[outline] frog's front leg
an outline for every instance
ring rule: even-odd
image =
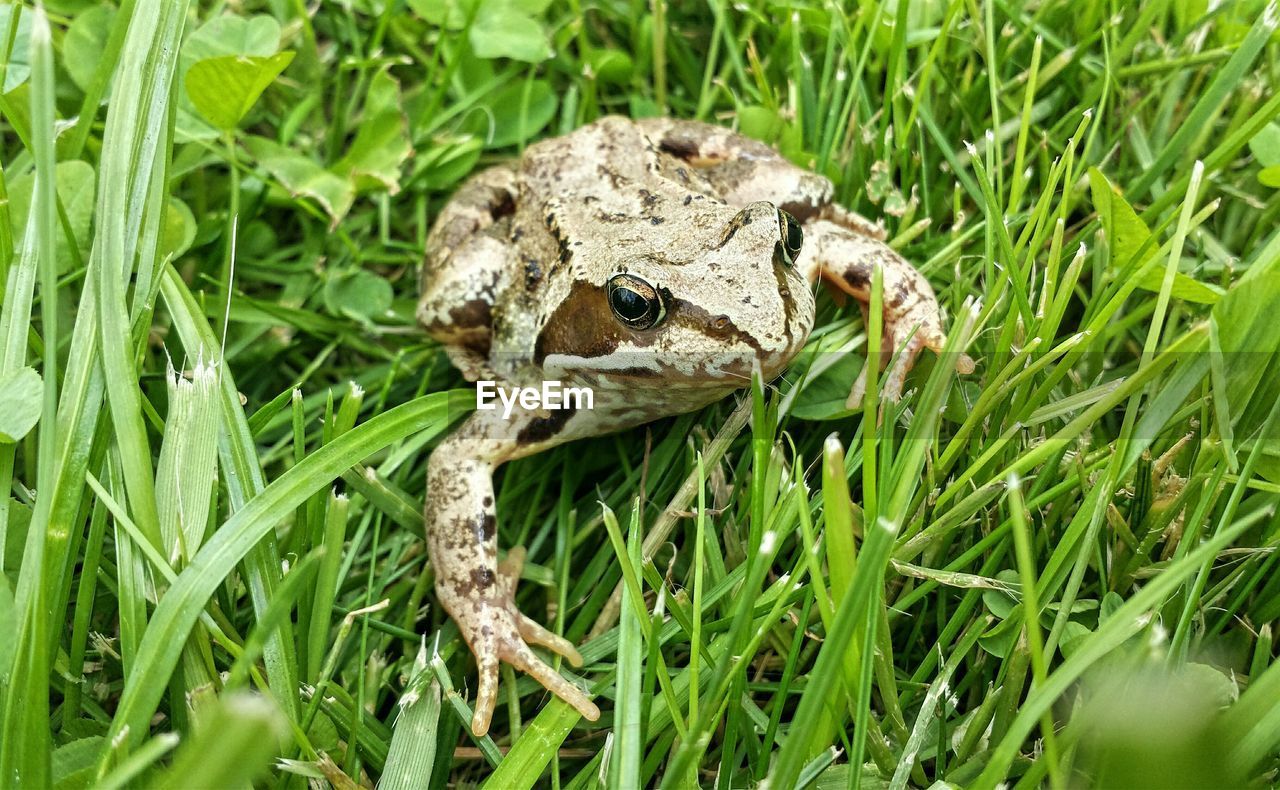
[[[946,341],[939,304],[930,284],[912,265],[881,240],[825,219],[816,219],[804,224],[804,241],[797,265],[810,281],[820,278],[828,286],[859,301],[866,308],[871,298],[872,276],[877,267],[883,274],[883,319],[882,364],[888,364],[897,351],[896,361],[887,369],[884,381],[884,396],[895,401],[900,399],[906,375],[920,351],[927,348],[941,353]],[[865,390],[866,372],[865,367],[853,386],[847,404],[851,409],[860,404]],[[962,354],[955,364],[961,373],[973,372],[974,361]]]
[[[437,597],[459,628],[476,659],[479,681],[472,724],[474,735],[481,736],[487,732],[496,703],[499,662],[504,661],[529,674],[591,721],[598,720],[599,710],[584,693],[541,660],[527,646],[538,644],[568,659],[575,666],[581,665],[581,656],[569,642],[525,616],[516,608],[513,597],[523,561],[523,550],[513,550],[500,565],[497,560],[496,515],[492,476],[496,467],[520,453],[520,431],[536,418],[518,414],[505,421],[491,411],[477,411],[434,450],[428,462],[426,520],[428,549],[435,573]]]

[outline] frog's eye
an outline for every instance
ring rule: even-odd
[[[658,324],[665,315],[665,306],[658,290],[641,278],[628,274],[617,274],[609,280],[606,287],[609,304],[616,318],[627,327],[637,330],[647,330]]]
[[[802,249],[803,239],[803,232],[799,224],[791,214],[779,208],[778,216],[780,235],[780,240],[776,246],[775,257],[780,258],[782,263],[789,266],[794,266]]]

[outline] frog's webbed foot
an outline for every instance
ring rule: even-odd
[[[597,721],[601,712],[585,693],[544,662],[529,649],[529,644],[539,645],[565,658],[574,666],[582,665],[582,658],[572,644],[521,613],[514,604],[514,592],[524,559],[524,549],[512,549],[497,569],[494,596],[467,602],[454,616],[476,659],[479,673],[479,681],[471,729],[477,737],[487,733],[496,704],[499,663],[503,661],[528,674],[590,721]]]

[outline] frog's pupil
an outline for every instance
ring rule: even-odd
[[[618,314],[625,319],[636,321],[643,319],[648,308],[643,298],[636,292],[625,287],[619,287],[613,291],[613,307]]]

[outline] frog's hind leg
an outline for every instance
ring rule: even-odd
[[[878,269],[882,272],[884,334],[881,366],[888,365],[884,379],[884,394],[891,400],[900,400],[906,376],[921,350],[928,348],[941,353],[946,341],[940,307],[929,283],[914,267],[883,241],[827,220],[816,220],[804,225],[805,241],[797,266],[811,281],[820,277],[828,287],[854,298],[865,308],[871,299],[872,274]],[[861,402],[865,388],[866,372],[865,367],[852,388],[847,404],[852,409]],[[973,361],[962,354],[955,363],[961,373],[973,372]]]
[[[883,242],[887,236],[885,228],[860,214],[836,203],[830,203],[821,210],[819,218],[834,223],[859,235],[868,237]]]
[[[523,552],[515,549],[501,565],[497,561],[497,526],[492,475],[498,465],[517,456],[555,444],[553,420],[518,411],[505,420],[499,411],[477,411],[435,449],[428,462],[425,520],[429,553],[436,576],[436,591],[441,604],[457,624],[476,659],[479,677],[472,727],[477,736],[487,733],[496,704],[499,662],[504,661],[529,674],[591,721],[598,720],[599,710],[584,691],[561,676],[531,651],[528,644],[541,645],[580,666],[582,658],[570,643],[524,616],[513,602],[516,584],[523,561]]]
[[[508,278],[514,251],[503,230],[514,205],[517,175],[510,168],[496,167],[481,172],[466,182],[442,210],[428,238],[426,259],[421,270],[420,294],[417,317],[428,334],[449,349],[451,358],[469,380],[489,377],[481,364],[489,350],[493,303]]]
[[[832,183],[824,177],[796,166],[768,145],[726,128],[701,122],[664,118],[640,119],[637,124],[658,149],[696,169],[699,176],[712,186],[717,195],[733,206],[742,206],[759,201],[767,201],[788,212],[801,222],[812,219],[831,201]]]

